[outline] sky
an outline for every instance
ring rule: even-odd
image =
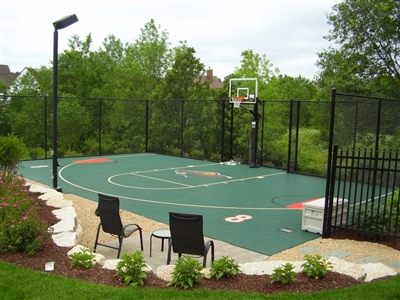
[[[11,72],[20,72],[26,67],[39,68],[43,66],[50,67],[53,55],[53,39],[54,31],[53,22],[72,14],[76,14],[78,22],[58,31],[58,54],[68,49],[68,39],[77,34],[83,41],[90,32],[93,40],[91,51],[97,51],[106,37],[111,34],[125,43],[134,43],[139,37],[144,27],[152,18],[161,31],[167,30],[171,47],[178,46],[180,41],[186,41],[187,45],[195,49],[196,55],[207,68],[213,69],[214,75],[221,79],[234,72],[236,67],[240,67],[241,53],[245,50],[252,49],[254,53],[265,56],[274,66],[280,70],[280,74],[296,77],[300,76],[311,79],[317,74],[317,54],[332,45],[324,38],[332,28],[327,22],[327,13],[332,13],[332,6],[342,1],[328,0],[95,0],[0,0],[0,64],[9,65]]]

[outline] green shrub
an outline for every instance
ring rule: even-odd
[[[126,285],[136,286],[140,285],[144,285],[144,281],[147,276],[146,272],[142,269],[146,267],[146,263],[143,256],[143,252],[139,250],[131,254],[123,253],[121,261],[117,265],[117,274],[123,278]]]
[[[50,234],[47,229],[45,222],[40,219],[35,205],[31,198],[28,190],[24,185],[24,181],[6,172],[2,172],[0,182],[0,253],[12,253],[23,252],[29,255],[33,255],[41,248],[44,239],[48,238]]]
[[[192,257],[188,256],[183,256],[179,258],[172,274],[172,279],[168,284],[169,286],[173,285],[175,287],[182,287],[186,289],[201,281],[202,275],[201,271],[203,268],[199,261]]]
[[[396,190],[392,197],[391,195],[388,195],[386,199],[386,204],[382,203],[374,206],[370,205],[366,208],[361,209],[357,222],[361,228],[367,232],[375,232],[392,234],[392,233],[400,231],[399,191],[400,190]]]
[[[79,252],[74,253],[70,255],[69,255],[72,260],[72,261],[70,265],[72,267],[79,267],[87,269],[92,268],[96,263],[94,259],[95,255],[92,250],[84,248]]]
[[[210,160],[216,162],[220,162],[221,160],[221,154],[219,153],[212,153],[210,157]]]
[[[200,159],[204,159],[205,155],[203,150],[199,150],[195,149],[191,151],[190,152],[190,157],[193,158]]]
[[[306,262],[302,265],[302,270],[308,277],[312,277],[316,279],[320,279],[324,278],[329,271],[333,268],[332,263],[328,262],[326,258],[323,258],[318,254],[314,255],[306,255],[305,258]]]
[[[226,256],[223,256],[223,257],[219,259],[212,262],[211,265],[210,272],[207,276],[207,278],[214,278],[218,280],[223,277],[235,277],[241,272],[238,264],[233,261],[235,260]]]
[[[27,157],[27,149],[25,145],[22,140],[12,135],[7,136],[0,136],[0,169],[6,170],[10,172],[16,173],[17,168],[19,163],[23,158]]]
[[[286,265],[280,266],[278,267],[273,270],[273,272],[270,277],[273,284],[274,283],[280,283],[284,285],[289,285],[296,281],[297,273],[293,271],[294,267],[292,264],[288,263],[284,264]]]
[[[29,158],[32,159],[36,159],[43,158],[45,157],[45,153],[44,149],[43,149],[39,147],[35,148],[30,148],[29,151]]]

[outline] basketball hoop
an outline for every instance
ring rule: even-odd
[[[231,101],[234,105],[234,108],[239,108],[242,101],[243,102],[245,101],[245,97],[241,96],[232,96]]]
[[[233,105],[234,103],[234,108],[240,108],[241,101],[232,101]]]

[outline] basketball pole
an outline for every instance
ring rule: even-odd
[[[250,165],[249,163],[250,168],[259,168],[260,166],[257,162],[257,158],[258,138],[258,125],[260,116],[258,113],[258,107],[259,101],[257,96],[255,104],[254,105],[254,109],[249,111],[253,114],[252,128],[251,135],[251,144],[250,161]]]
[[[252,114],[253,115],[253,119],[251,125],[252,128],[251,133],[251,143],[249,167],[252,168],[259,168],[260,166],[257,162],[258,137],[258,127],[260,115],[258,112],[258,105],[260,102],[256,96],[256,100],[254,104],[254,108],[252,109],[248,108],[247,106],[241,105],[239,106],[242,108],[246,110]]]
[[[237,108],[242,108],[248,111],[253,115],[253,119],[251,124],[252,130],[251,129],[250,152],[250,157],[249,166],[252,168],[258,168],[261,166],[257,163],[258,135],[258,125],[260,116],[258,112],[258,105],[260,102],[258,98],[258,82],[257,78],[231,78],[229,81],[229,95],[231,103]],[[254,105],[253,109],[241,104],[250,104]]]

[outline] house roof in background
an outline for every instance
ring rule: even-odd
[[[19,73],[12,73],[8,65],[0,65],[0,80],[4,81],[5,83],[9,85],[13,83],[17,77],[18,77]]]

